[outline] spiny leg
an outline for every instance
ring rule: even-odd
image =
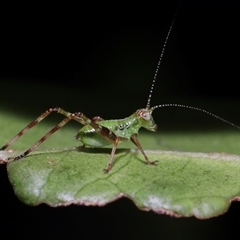
[[[48,132],[39,140],[27,150],[22,154],[13,158],[14,160],[18,160],[25,157],[26,156],[30,153],[42,143],[51,135],[55,132],[60,128],[66,124],[67,122],[71,120],[71,118],[69,117],[67,117]]]
[[[84,115],[83,113],[79,112],[75,113],[71,113],[66,111],[61,108],[55,107],[57,108],[51,108],[42,114],[36,119],[29,124],[24,128],[6,144],[5,144],[0,150],[4,150],[8,147],[13,143],[27,131],[43,120],[45,118],[52,112],[57,112],[67,117],[63,119],[63,120],[49,131],[39,140],[27,150],[22,154],[13,158],[13,160],[18,160],[25,157],[26,156],[30,153],[42,143],[50,136],[55,132],[66,124],[71,120],[75,120],[83,125],[89,125],[94,128],[96,132],[106,139],[114,144],[111,154],[109,163],[107,169],[103,169],[105,173],[109,172],[112,167],[112,165],[116,149],[119,142],[120,141],[128,140],[126,139],[121,137],[117,137],[112,131],[107,128],[97,124],[98,121],[102,121],[103,119],[99,117],[95,117],[91,120]]]
[[[137,134],[133,134],[131,137],[131,141],[136,145],[143,155],[148,165],[157,165],[155,164],[159,161],[158,160],[154,161],[150,161],[144,151],[139,142],[137,138]]]
[[[8,142],[2,147],[1,146],[0,150],[5,150],[7,148],[13,143],[26,132],[34,126],[40,122],[45,118],[51,113],[55,111],[58,111],[58,108],[51,108],[49,109],[42,114],[36,119],[29,124],[24,128],[17,134]]]
[[[58,107],[54,107],[56,108],[51,108],[46,111],[37,118],[34,120],[24,128],[17,134],[8,142],[2,147],[1,146],[0,150],[4,150],[10,146],[12,144],[20,137],[26,132],[40,122],[45,118],[51,113],[53,112],[57,112],[66,116],[70,116],[72,114]]]
[[[40,122],[50,114],[50,113],[55,112],[59,113],[65,116],[66,116],[66,118],[53,128],[31,147],[29,149],[19,156],[15,157],[14,160],[17,160],[24,157],[30,153],[31,152],[57,130],[63,126],[69,121],[73,119],[74,120],[84,125],[91,123],[91,120],[86,117],[83,113],[79,112],[73,114],[62,109],[62,108],[57,107],[55,108],[51,108],[42,114],[36,119],[29,124],[24,128],[15,136],[7,143],[3,146],[0,150],[4,150],[8,147],[13,143],[27,131],[33,127]]]

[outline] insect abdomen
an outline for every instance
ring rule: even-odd
[[[112,144],[110,143],[112,142],[108,141],[96,132],[91,126],[87,125],[80,129],[80,130],[76,136],[76,139],[82,142],[83,144],[84,145],[92,147],[102,147]]]

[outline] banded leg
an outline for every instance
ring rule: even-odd
[[[74,120],[84,125],[91,124],[92,121],[86,117],[83,113],[79,112],[75,113],[71,113],[57,107],[58,108],[51,108],[45,112],[36,119],[29,124],[24,128],[15,136],[7,143],[3,146],[0,150],[4,150],[8,147],[13,143],[27,131],[40,122],[50,114],[50,113],[55,112],[59,113],[67,117],[64,119],[57,125],[48,132],[38,141],[22,154],[18,156],[15,157],[14,160],[18,160],[24,157],[34,150],[37,147],[43,142],[51,135],[55,132],[60,128],[64,126],[65,124],[71,120]],[[98,128],[98,125],[94,123],[94,127]]]
[[[36,119],[29,124],[24,128],[8,142],[3,146],[0,150],[4,150],[10,146],[12,144],[20,137],[30,129],[36,125],[49,115],[50,113],[55,112],[59,113],[67,117],[62,120],[62,121],[50,130],[39,140],[28,149],[22,154],[13,158],[13,160],[18,160],[25,157],[35,149],[49,137],[55,132],[65,125],[66,124],[71,120],[75,120],[83,125],[89,125],[94,128],[96,132],[109,141],[114,144],[113,145],[112,152],[111,151],[110,160],[107,169],[102,170],[106,173],[108,173],[112,167],[113,162],[116,149],[119,142],[121,141],[128,140],[126,139],[121,137],[117,137],[112,131],[107,128],[97,124],[98,121],[102,121],[103,119],[99,117],[95,117],[91,120],[84,115],[83,113],[79,112],[75,113],[71,113],[66,111],[61,108],[55,107],[57,108],[51,108],[42,114]]]
[[[26,132],[38,123],[42,121],[45,118],[51,113],[55,111],[58,111],[57,108],[51,108],[49,109],[38,117],[38,118],[33,121],[24,128],[17,134],[8,142],[2,147],[1,146],[0,150],[5,150],[7,148],[13,143]]]
[[[60,108],[56,107],[57,108],[51,108],[46,111],[42,114],[36,119],[29,124],[24,128],[17,134],[8,142],[2,147],[1,146],[0,150],[4,150],[10,146],[12,144],[20,137],[30,129],[40,122],[45,118],[51,113],[53,112],[57,112],[62,114],[66,116],[68,116],[72,114]]]
[[[148,158],[140,144],[137,138],[137,134],[133,134],[131,137],[131,141],[136,145],[143,155],[148,165],[157,165],[155,164],[159,161],[158,160],[154,161],[151,162]]]

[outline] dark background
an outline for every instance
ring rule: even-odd
[[[129,115],[138,108],[145,106],[150,86],[166,35],[178,5],[179,1],[161,1],[153,3],[125,4],[110,5],[106,3],[57,3],[50,1],[46,3],[0,1],[0,27],[1,41],[0,52],[1,66],[0,70],[1,90],[0,99],[2,107],[33,117],[48,108],[54,106],[60,106],[70,111],[82,111],[88,116],[99,115],[106,119],[122,118]],[[239,47],[239,20],[238,15],[239,1],[233,1],[229,3],[225,1],[183,1],[167,45],[152,98],[151,105],[174,102],[201,107],[232,121],[238,123],[240,119],[235,115],[239,105],[238,83],[238,65]],[[160,117],[168,116],[167,109],[156,115],[156,121]],[[178,123],[170,128],[179,128]],[[32,104],[30,111],[29,100]]]
[[[1,62],[0,77],[10,82],[21,81],[23,88],[18,90],[22,95],[32,85],[26,86],[28,82],[41,84],[41,88],[46,88],[41,100],[53,94],[47,91],[48,84],[52,84],[56,87],[66,88],[66,94],[71,95],[70,88],[77,88],[81,90],[93,90],[114,92],[114,96],[118,95],[116,101],[122,100],[125,92],[132,92],[132,99],[136,94],[143,97],[145,101],[159,56],[169,27],[179,1],[158,1],[161,3],[148,3],[133,5],[118,4],[117,6],[101,3],[84,3],[80,5],[67,3],[57,3],[50,1],[46,4],[22,2],[1,1],[0,15],[1,29]],[[239,20],[238,15],[239,1],[228,3],[224,1],[183,1],[166,50],[160,70],[153,100],[159,99],[162,103],[161,95],[170,100],[176,95],[185,96],[196,96],[214,98],[239,98],[237,84],[238,70],[237,66],[239,51]],[[81,100],[80,93],[78,97],[73,95],[74,101]]]
[[[45,2],[26,2],[0,1],[0,101],[1,107],[33,118],[48,108],[57,105],[72,111],[82,111],[89,116],[100,115],[106,118],[123,118],[136,109],[145,106],[150,86],[166,35],[178,5],[178,1],[170,1],[148,2],[133,4],[118,2],[111,3],[94,2],[58,3],[51,1]],[[239,13],[240,1],[182,1],[174,27],[169,39],[152,98],[152,104],[175,102],[202,107],[239,124],[239,90],[238,86],[239,70]],[[233,225],[240,211],[238,203],[233,204],[228,213],[220,217],[202,221],[193,218],[185,219],[177,219],[140,211],[129,200],[123,199],[102,208],[95,207],[73,206],[65,208],[50,208],[44,205],[36,207],[29,207],[19,202],[7,180],[6,167],[0,166],[2,191],[1,198],[1,236],[6,239],[14,236],[39,239],[110,238],[161,238],[208,239],[213,238],[224,239],[237,231]],[[204,127],[204,120],[210,128],[215,128],[215,120],[211,123],[203,118],[203,122],[193,121],[190,131]],[[162,125],[168,125],[176,116],[168,120],[162,120]],[[180,117],[175,125],[170,127],[174,130],[179,128]],[[161,119],[170,114],[167,112],[159,113]]]

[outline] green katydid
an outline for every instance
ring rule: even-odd
[[[49,131],[39,140],[22,154],[13,158],[13,160],[18,160],[25,157],[35,149],[51,135],[71,120],[74,120],[84,125],[79,131],[76,136],[76,139],[82,142],[83,146],[96,147],[102,147],[113,144],[109,162],[107,168],[103,170],[107,174],[112,168],[116,149],[119,143],[123,141],[127,141],[131,140],[139,149],[144,157],[147,164],[150,165],[155,165],[157,161],[150,161],[144,151],[137,138],[139,129],[142,127],[150,131],[157,131],[157,126],[153,119],[152,114],[155,109],[163,107],[180,107],[200,111],[208,114],[239,129],[240,127],[214,114],[202,109],[190,106],[178,104],[163,104],[150,107],[151,98],[158,72],[165,50],[167,42],[176,18],[177,10],[168,31],[159,59],[151,86],[146,107],[138,110],[128,117],[123,119],[113,120],[105,120],[100,117],[95,117],[90,119],[80,112],[72,113],[66,111],[58,107],[49,109],[29,124],[24,128],[0,149],[1,151],[6,149],[27,131],[47,117],[50,113],[55,112],[59,113],[65,116],[63,120]]]

